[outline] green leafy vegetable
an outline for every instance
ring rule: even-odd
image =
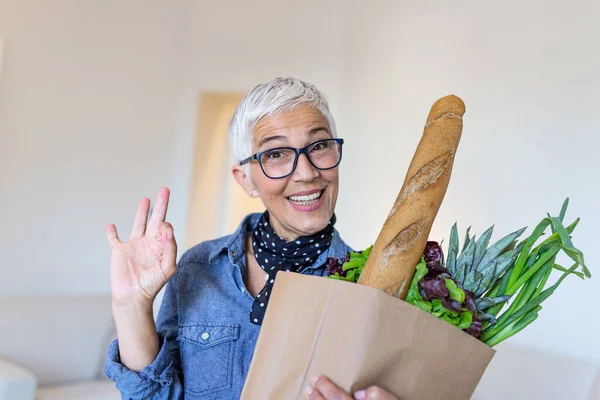
[[[551,296],[566,277],[572,274],[582,279],[592,277],[584,261],[584,254],[573,245],[571,236],[580,219],[565,227],[563,223],[569,203],[568,197],[562,205],[558,218],[549,214],[535,228],[529,237],[520,242],[516,241],[526,228],[520,229],[504,237],[488,247],[493,231],[493,225],[478,238],[467,229],[462,249],[459,244],[457,224],[452,225],[446,258],[437,242],[428,242],[413,277],[405,301],[461,329],[490,346],[494,346],[519,332],[537,319],[542,308],[541,303]],[[361,252],[350,252],[343,260],[329,259],[327,264],[328,274],[330,278],[354,282],[358,280],[373,246]],[[568,270],[555,262],[561,251],[575,262]],[[545,287],[553,271],[562,272],[559,278],[551,287]],[[551,235],[545,234],[550,227]]]
[[[488,248],[493,230],[492,226],[478,239],[467,230],[461,253],[457,225],[453,225],[451,230],[446,264],[425,271],[431,265],[422,260],[412,281],[406,301],[478,337],[481,328],[481,340],[492,347],[525,328],[537,318],[542,308],[541,303],[554,293],[563,280],[572,273],[582,279],[591,276],[585,263],[583,253],[573,245],[571,236],[580,219],[576,219],[568,228],[563,226],[568,204],[568,198],[563,204],[558,217],[549,216],[540,222],[529,237],[520,242],[516,240],[525,230],[521,228],[499,240]],[[568,270],[556,263],[556,258],[562,251],[575,262]],[[449,299],[432,298],[443,292],[435,280],[437,276],[443,276],[447,272],[444,282]],[[548,288],[544,288],[554,270],[563,272],[556,283]],[[460,310],[454,304],[447,300],[460,304]],[[424,254],[432,254],[430,247]],[[545,234],[550,227],[551,235]],[[436,259],[444,260],[443,254]]]
[[[559,217],[548,216],[538,224],[531,235],[522,243],[522,247],[516,261],[505,273],[497,286],[489,290],[483,298],[495,296],[510,296],[517,294],[507,307],[497,318],[495,324],[487,323],[480,339],[488,345],[493,346],[512,336],[533,322],[542,308],[540,304],[556,291],[558,287],[568,275],[573,274],[583,279],[592,276],[584,262],[583,252],[574,247],[570,235],[578,224],[579,218],[569,226],[565,228],[563,224],[569,201],[567,197],[561,208]],[[575,262],[568,270],[554,262],[561,250]],[[554,270],[562,271],[561,275],[555,284],[545,290],[545,285]],[[504,308],[506,303],[490,306],[487,313],[496,317]],[[538,240],[542,237],[549,226],[552,234],[535,247]]]
[[[349,252],[347,256],[343,259],[329,258],[326,265],[328,272],[328,276],[333,279],[342,280],[352,282],[357,282],[372,249],[372,245],[363,251],[353,252]]]
[[[448,290],[449,290],[450,294],[450,298],[457,301],[462,304],[464,302],[465,298],[465,294],[463,290],[457,287],[456,283],[451,279],[447,278],[446,280],[445,278],[445,285]]]

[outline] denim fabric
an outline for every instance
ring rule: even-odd
[[[123,399],[239,399],[250,364],[260,328],[250,322],[249,315],[254,299],[245,287],[245,238],[256,226],[260,217],[259,213],[247,215],[234,234],[216,240],[204,242],[187,251],[180,259],[177,272],[168,282],[157,320],[157,329],[161,345],[160,351],[154,362],[139,373],[129,370],[120,363],[117,339],[110,345],[105,370],[106,375],[115,381]],[[318,257],[313,265],[301,273],[322,276],[327,272],[322,266],[328,257],[343,257],[350,249],[335,230],[329,249]]]

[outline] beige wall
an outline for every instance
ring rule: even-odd
[[[1,36],[0,38],[0,85],[2,84],[2,80],[3,66],[4,44],[4,40]]]
[[[227,135],[230,120],[236,107],[244,94],[201,93],[198,102],[196,133],[196,138],[194,144],[194,165],[190,182],[191,194],[188,209],[187,229],[184,250],[198,243],[231,233],[235,230],[244,216],[251,212],[257,212],[265,208],[258,198],[249,198],[243,190],[232,178],[231,169],[233,159]]]

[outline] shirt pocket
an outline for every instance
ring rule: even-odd
[[[183,376],[183,385],[186,393],[193,396],[200,397],[224,390],[231,389],[232,382],[235,342],[239,336],[239,325],[223,324],[207,324],[192,324],[179,326],[177,339],[180,344],[180,353]]]

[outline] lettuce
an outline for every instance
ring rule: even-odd
[[[346,257],[342,259],[333,258],[329,257],[326,264],[328,276],[333,279],[342,280],[352,282],[357,282],[365,265],[372,248],[372,245],[363,251],[349,252]]]
[[[407,294],[405,301],[436,317],[456,326],[460,329],[465,330],[470,334],[475,334],[471,326],[478,321],[469,306],[472,300],[461,288],[459,288],[454,280],[450,278],[444,278],[448,275],[441,272],[440,267],[436,267],[435,262],[430,261],[428,263],[423,257],[417,266]]]

